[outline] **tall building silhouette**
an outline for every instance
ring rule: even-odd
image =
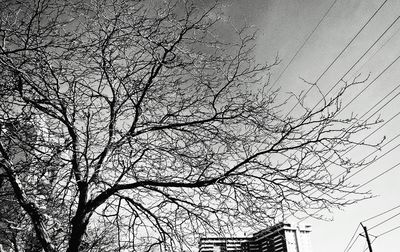
[[[200,239],[199,248],[199,252],[311,252],[311,244],[310,240],[311,226],[307,225],[301,226],[297,226],[287,223],[280,223],[276,225],[260,231],[248,237],[205,237]]]

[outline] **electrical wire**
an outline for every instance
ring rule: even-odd
[[[374,237],[372,241],[371,240],[371,245],[374,243],[377,238],[378,237]],[[367,251],[368,247],[366,243],[365,246],[365,247],[363,251],[363,252]]]
[[[385,0],[373,14],[364,24],[359,30],[353,37],[346,45],[342,50],[328,66],[323,72],[317,79],[314,83],[306,92],[303,97],[304,97],[310,92],[313,87],[317,85],[318,82],[326,73],[332,66],[341,56],[347,49],[358,36],[370,22],[382,8],[387,2],[389,0]],[[299,100],[286,115],[287,116],[296,108],[300,101],[301,100]]]
[[[360,72],[360,71],[371,59],[377,55],[379,51],[383,48],[392,40],[394,36],[398,34],[400,30],[400,27],[398,27],[395,32],[393,32],[387,40],[383,43],[380,46],[373,54],[369,56],[367,60],[355,70],[355,73],[350,77],[354,78],[356,74]]]
[[[356,229],[347,245],[345,249],[344,248],[344,252],[348,252],[346,251],[350,250],[351,247],[349,248],[350,245],[356,235],[358,230],[360,226],[360,224],[359,224]]]
[[[354,240],[353,243],[351,243],[350,247],[346,250],[344,251],[346,252],[350,250],[352,248],[359,237],[358,235]]]
[[[365,137],[359,142],[362,142],[366,140],[366,139],[370,137],[390,122],[398,116],[400,115],[400,112],[398,112],[383,124]],[[373,106],[359,118],[360,120],[367,114],[371,111],[379,104],[389,96],[389,95],[400,87],[400,84],[399,84],[383,98]],[[399,91],[397,94],[393,96],[390,100],[383,105],[376,111],[366,119],[363,121],[367,121],[389,104],[392,101],[400,95]],[[387,66],[379,75],[378,77],[373,80],[375,81],[380,76],[389,68]],[[355,145],[345,152],[343,155],[347,154],[357,146]],[[343,134],[343,135],[347,133],[347,132],[354,124],[354,123],[348,127]],[[395,137],[390,141],[386,143],[383,147],[391,142],[396,138],[400,136],[398,135]],[[364,160],[370,156],[374,153],[378,151],[379,150],[377,150],[372,153],[360,161]],[[347,172],[345,171],[340,174],[333,179],[335,179],[343,175],[343,174]],[[394,62],[400,58],[400,55],[389,65],[390,67]],[[315,161],[312,165],[316,163],[318,161]],[[331,164],[335,162],[338,158],[333,162]],[[360,172],[359,170],[356,174]],[[351,177],[355,175],[354,173]],[[372,82],[371,82],[369,86],[370,86]],[[328,168],[330,165],[329,163]]]
[[[290,60],[289,62],[281,72],[277,78],[272,85],[271,84],[270,90],[277,84],[282,76],[303,48],[314,33],[315,32],[326,17],[336,3],[337,1],[338,0],[334,0],[330,6],[322,17],[314,28],[304,41],[303,41],[302,45],[298,48],[296,52]]]
[[[343,111],[379,78],[383,74],[400,58],[400,54],[396,59],[391,62],[385,69],[360,92],[348,103],[343,107],[339,113]],[[398,162],[397,164],[382,172],[366,182],[359,186],[354,190],[345,195],[346,196],[351,193],[372,182],[400,165]],[[363,55],[346,73],[341,79],[342,80],[354,67],[366,54],[377,42],[383,35],[400,17],[400,15],[374,43]],[[359,225],[346,247],[344,251],[349,251],[356,241],[358,237],[351,243],[359,227]],[[399,215],[399,213],[383,221],[370,228],[371,229],[375,228],[392,219]],[[382,213],[372,217],[366,220],[370,220],[393,210],[400,207],[400,205]],[[377,237],[388,233],[400,228],[400,226],[398,226],[377,236]],[[379,159],[385,156],[392,151],[397,148],[400,144],[395,147],[381,156]],[[381,109],[384,107],[400,94],[398,93],[389,101],[381,107]],[[363,115],[365,115],[374,109],[379,103],[378,103],[369,110]],[[340,81],[328,91],[327,95],[335,88]],[[304,95],[304,98],[314,86],[313,84]],[[294,108],[298,105],[299,101],[289,112],[288,114],[292,112]],[[319,80],[326,72],[324,72],[317,80],[315,83],[316,84]],[[329,69],[337,59],[338,56],[328,68]],[[380,102],[384,100],[390,93],[389,92]],[[323,100],[321,99],[315,106],[313,109]],[[349,177],[351,177],[355,175],[361,171],[356,171],[358,172]],[[392,119],[400,114],[398,112]],[[400,86],[398,85],[394,90],[395,90]],[[318,213],[321,209],[313,214]],[[375,241],[376,237],[372,240]],[[370,118],[374,115],[372,115],[368,118]],[[342,197],[337,200],[339,200],[344,197]],[[376,111],[374,114],[378,113]]]
[[[375,41],[353,65],[343,76],[338,82],[339,83],[361,60],[378,42],[393,26],[399,19],[400,17],[397,17]],[[373,18],[376,15],[386,2],[385,0],[381,5],[364,25],[353,38],[349,43],[327,68],[319,77],[316,82],[318,82],[322,77],[335,62],[340,56],[355,39],[361,32],[364,28]],[[363,90],[361,92],[357,97],[363,92],[370,86],[381,76],[398,60],[399,56],[390,64]],[[371,111],[377,106],[385,99],[390,95],[388,93],[383,99],[368,110],[363,116],[364,116]],[[389,104],[393,99],[397,97],[400,93],[396,94],[391,100],[387,102],[379,109],[375,113],[368,118],[370,118],[379,111]],[[354,99],[346,105],[346,107],[355,100]],[[332,91],[335,86],[330,89],[328,93]],[[311,86],[305,95],[309,92],[312,87]],[[375,131],[367,137],[369,137],[377,131]],[[395,90],[400,86],[398,85],[394,90]],[[389,41],[387,40],[384,44],[385,44]],[[293,107],[291,111],[288,114],[295,108]],[[397,29],[396,33],[399,31]],[[394,36],[392,35],[390,39]],[[356,174],[360,172],[359,170]],[[379,50],[384,46],[382,46]],[[382,155],[382,157],[386,155]],[[355,174],[351,175],[354,176]]]
[[[351,244],[347,250],[345,250],[345,252],[350,251],[351,248],[353,247],[357,240],[360,236],[358,235],[357,234],[356,239],[355,238],[352,244],[351,242]]]
[[[398,116],[400,115],[400,111],[394,115],[388,120],[361,140],[360,139],[360,143],[363,142],[381,129],[393,120]],[[379,112],[385,107],[392,101],[400,95],[399,91],[397,94],[393,96],[390,100],[383,105],[366,119],[363,121],[367,121],[370,119]],[[361,119],[380,103],[390,95],[392,91],[397,90],[400,86],[400,84],[399,84],[390,92],[383,98],[360,117],[360,119]],[[382,146],[381,145],[381,149],[393,141],[398,137],[400,136],[400,134],[399,134],[393,138]],[[346,151],[343,155],[347,154],[354,149],[357,145],[354,145]],[[363,161],[372,155],[379,150],[375,150],[375,151],[371,153],[359,161]],[[342,172],[333,179],[336,179],[344,174],[346,172]],[[347,128],[343,135],[355,124],[353,123],[352,125]],[[328,165],[327,168],[333,163],[339,159],[337,157],[333,162]],[[310,165],[314,165],[317,161],[315,161],[315,162]],[[333,154],[328,158],[329,160],[333,155]],[[334,147],[337,146],[336,144]]]
[[[347,74],[353,70],[353,69],[365,56],[379,41],[398,21],[400,18],[400,16],[398,16],[385,30],[369,47],[362,55],[362,56],[358,58],[358,59],[342,76],[330,89],[324,96],[327,96],[344,78]],[[318,103],[314,106],[312,110],[313,110],[325,99],[321,98]],[[382,46],[379,50],[385,45],[386,45],[387,41],[388,41],[394,36],[391,36]],[[393,33],[396,34],[400,29]]]
[[[353,97],[351,101],[346,104],[338,113],[337,115],[338,115],[342,112],[355,100],[366,90],[379,78],[393,65],[395,64],[400,57],[400,55],[396,57],[389,65],[385,67],[383,71],[377,76],[365,87],[354,97]]]
[[[373,244],[377,238],[387,234],[400,228],[400,224],[399,226],[397,226],[393,228],[383,232],[383,233],[376,235],[372,241],[371,240],[371,244]],[[366,251],[366,250],[367,249],[363,250]]]
[[[360,142],[364,141],[374,134],[390,122],[395,118],[400,115],[400,112],[398,112],[383,124],[368,135],[361,140]],[[371,165],[373,163],[370,163],[351,175],[347,177],[342,182],[346,181],[352,177],[353,177]],[[375,159],[375,162],[382,158],[400,146],[400,143],[394,147],[379,157],[379,158]],[[382,144],[381,149],[387,146],[395,140],[400,137],[400,133],[399,133],[390,140],[383,145]],[[364,161],[368,158],[373,155],[377,152],[381,150],[377,149],[366,156],[360,160],[360,162]],[[333,180],[334,180],[340,177],[346,173],[348,171],[344,171],[333,178]],[[343,154],[344,155],[348,154],[351,150],[355,148],[355,146],[352,147]],[[328,167],[337,160],[337,159],[327,166]],[[310,194],[311,195],[313,194],[318,191],[315,191]],[[314,161],[314,163],[312,165],[316,163]]]
[[[376,176],[362,185],[351,191],[347,193],[343,196],[335,200],[334,202],[336,202],[342,199],[346,196],[356,191],[362,187],[376,179],[381,176],[390,171],[399,165],[400,165],[400,163],[399,163],[380,174]],[[368,164],[351,175],[342,180],[344,182],[353,177],[371,165],[373,163],[370,163]],[[399,143],[386,152],[376,159],[373,161],[375,162],[379,160],[400,146],[400,143]],[[400,137],[400,133],[399,133],[384,145],[383,144],[382,148],[389,144],[399,137]],[[370,156],[372,155],[379,150],[375,150],[375,151],[371,153],[359,161],[362,161],[366,159]],[[333,180],[337,179],[338,178],[344,174],[346,172],[342,172],[342,173],[333,178]],[[297,223],[299,223],[309,218],[311,216],[307,216],[302,219]],[[391,118],[391,120],[400,114],[400,112],[399,111],[396,115]],[[313,215],[323,210],[319,208],[319,210],[313,213]],[[310,196],[315,193],[318,191],[313,191],[315,192],[311,192]],[[365,138],[367,138],[377,130],[373,131],[370,135]],[[390,122],[390,120],[386,122],[385,123],[385,124],[389,122]],[[324,194],[322,192],[321,196]]]
[[[400,115],[400,111],[394,115],[388,120],[362,139],[358,142],[363,142],[367,139],[373,135]],[[382,145],[380,149],[377,149],[366,156],[360,160],[360,162],[364,161],[368,158],[388,145],[398,138],[400,137],[400,133]],[[385,107],[392,101],[400,95],[400,91],[391,98],[391,99],[384,104],[376,111],[365,120],[368,120]],[[360,117],[361,119],[391,94],[392,92],[400,87],[399,83],[395,88]],[[371,165],[373,163],[370,163],[348,177],[347,177],[342,181],[345,181],[356,175]],[[388,151],[377,159],[374,160],[376,161],[380,159],[397,148],[400,144],[399,144]],[[350,148],[344,153],[341,155],[346,155],[357,146],[355,145]],[[334,177],[333,180],[337,179],[346,173],[348,171],[343,171],[343,172]],[[338,157],[334,161],[327,165],[327,168],[332,164],[338,160]],[[310,193],[310,196],[317,192],[316,188],[315,190]],[[317,161],[316,161],[310,165],[314,165]],[[352,126],[351,125],[346,131]],[[332,154],[330,158],[333,156]]]
[[[390,209],[378,214],[367,219],[361,222],[366,222],[373,219],[381,216],[398,208],[400,208],[400,204]]]
[[[400,215],[400,212],[382,221],[375,225],[368,229],[370,229],[370,230],[379,226],[396,217]]]
[[[399,15],[390,25],[379,37],[367,50],[353,65],[339,80],[328,92],[326,95],[330,93],[337,85],[351,70],[368,52],[383,36],[399,19],[400,17]],[[384,97],[367,111],[358,119],[360,120],[370,112],[388,97],[396,90],[400,87],[400,83]],[[370,119],[377,113],[383,109],[385,107],[392,101],[400,95],[400,92],[399,92],[370,116],[366,119],[363,121],[367,121]],[[350,126],[349,126],[343,134],[344,135],[355,123],[354,123]],[[312,109],[313,111],[316,107],[323,99],[321,99]],[[400,31],[400,29],[399,28],[396,32],[396,33]],[[391,35],[390,39],[393,37]],[[354,146],[351,150],[355,147],[356,146]],[[385,43],[386,44],[387,40]],[[347,151],[346,154],[348,153]]]
[[[367,111],[359,118],[361,119],[367,114],[370,112],[382,102],[392,94],[400,87],[400,82],[396,87],[387,93],[385,97],[384,97]],[[395,95],[388,101],[376,111],[366,119],[363,121],[367,121],[370,119],[379,112],[391,102],[400,95],[400,92],[399,92]]]
[[[397,226],[393,228],[378,235],[376,236],[379,237],[391,232],[400,228],[400,224],[399,226]]]
[[[377,43],[393,26],[399,20],[400,16],[398,16],[385,30],[363,54],[350,68],[336,83],[328,92],[325,96],[331,92],[344,78],[361,60]],[[400,87],[400,84],[398,84],[397,87],[390,92],[383,98],[359,118],[360,120],[377,106],[398,88]],[[375,114],[379,111],[400,94],[399,92],[395,97],[394,97],[377,111],[373,114]],[[398,29],[379,49],[380,50],[393,36],[395,34],[400,31],[400,29]],[[323,99],[321,99],[313,108],[312,110],[314,110]],[[342,134],[344,135],[355,123],[354,123]],[[371,115],[368,119],[364,120],[366,121],[370,119],[373,115]],[[381,75],[383,74],[382,72]]]
[[[400,143],[393,147],[382,155],[376,159],[375,159],[373,163],[370,163],[358,170],[349,176],[344,179],[343,181],[347,181],[349,179],[353,177],[359,173],[364,170],[368,167],[375,162],[379,160],[390,153],[391,152],[396,149],[400,146]],[[376,152],[380,150],[375,150],[375,151],[371,153],[365,157],[361,160],[359,161],[363,161],[374,154]],[[400,133],[396,135],[393,139],[383,146],[383,147],[390,143],[392,141],[400,136]],[[339,177],[345,173],[345,171],[334,178],[335,179]],[[399,113],[400,115],[400,112]]]
[[[363,187],[368,184],[374,181],[387,173],[391,171],[399,166],[400,166],[400,162],[387,169],[379,174],[375,176],[371,179],[362,184],[355,189],[351,192],[347,193],[345,196],[346,196],[349,195],[349,194],[354,192],[362,187]],[[344,195],[342,198],[341,196],[341,199],[345,198],[344,197]]]
[[[360,142],[364,141],[372,135],[374,134],[380,129],[386,125],[395,118],[400,115],[400,112],[398,112],[383,124],[368,135],[361,140]],[[354,173],[347,177],[343,179],[343,183],[344,182],[353,177],[367,168],[374,163],[370,163],[358,170]],[[376,159],[373,161],[375,162],[379,160],[387,155],[400,146],[400,143],[399,143],[386,152]],[[384,144],[381,148],[384,148],[395,140],[400,137],[400,133]],[[366,156],[362,159],[359,161],[361,162],[365,160],[381,149],[377,149]],[[333,178],[333,181],[334,180],[340,177],[346,173],[346,171],[344,171]],[[302,219],[297,223],[299,223],[309,218],[311,216],[309,216]],[[354,147],[346,151],[343,155],[345,155],[353,149]],[[315,191],[311,192],[310,195],[311,196],[317,192],[318,192],[315,188]],[[358,188],[353,191],[345,195],[346,196],[351,193],[359,189],[360,188]],[[314,213],[314,214],[319,213],[321,209],[320,210]],[[343,198],[344,197],[337,199],[339,200]],[[321,197],[323,194],[322,192]],[[293,213],[292,216],[294,215]]]
[[[400,162],[396,164],[375,176],[357,187],[351,191],[346,193],[345,195],[334,200],[334,202],[336,202],[342,199],[350,194],[355,192],[366,185],[374,181],[387,173],[391,171],[397,167],[400,166]],[[300,219],[299,223],[309,218],[311,215],[310,215]],[[322,211],[324,209],[320,209],[318,210],[312,214],[313,215],[314,215]],[[399,143],[398,147],[400,145]]]

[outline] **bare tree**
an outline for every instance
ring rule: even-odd
[[[200,7],[186,1],[69,1],[37,0],[33,1],[1,1],[0,36],[1,40],[0,69],[1,170],[22,213],[29,217],[29,227],[35,230],[36,239],[45,251],[150,251],[156,248],[165,251],[189,249],[199,234],[248,225],[262,225],[274,222],[281,214],[310,213],[311,209],[329,208],[350,204],[356,199],[342,197],[354,189],[342,179],[335,181],[328,166],[339,167],[345,171],[362,166],[364,162],[356,162],[343,154],[351,147],[367,144],[353,141],[351,137],[372,124],[352,118],[338,118],[341,96],[353,83],[346,83],[340,91],[312,110],[300,104],[302,112],[290,117],[284,114],[286,103],[277,101],[278,91],[269,92],[266,77],[274,63],[261,65],[255,63],[253,53],[255,32],[247,28],[232,30],[228,39],[217,34],[220,29],[226,29],[217,17],[218,6]],[[24,153],[24,157],[18,156],[13,150]]]

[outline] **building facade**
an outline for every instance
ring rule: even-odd
[[[296,226],[292,224],[284,223],[280,223],[276,225],[258,232],[249,237],[231,237],[227,238],[219,237],[208,237],[200,239],[199,248],[199,252],[311,252],[311,244],[310,240],[311,226],[307,225],[301,226]]]
[[[247,237],[233,237],[227,238],[213,237],[210,237],[206,238],[202,238],[200,239],[200,243],[199,252],[239,252],[243,251],[243,246],[247,243],[248,239]]]

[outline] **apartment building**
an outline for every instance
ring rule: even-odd
[[[260,231],[248,237],[206,237],[200,239],[199,248],[199,252],[311,252],[311,243],[310,241],[311,225],[296,226],[288,223],[280,223]]]
[[[200,241],[199,252],[239,252],[243,251],[243,247],[249,239],[246,237],[229,237],[225,238],[221,237],[208,237],[206,238],[201,238]]]

